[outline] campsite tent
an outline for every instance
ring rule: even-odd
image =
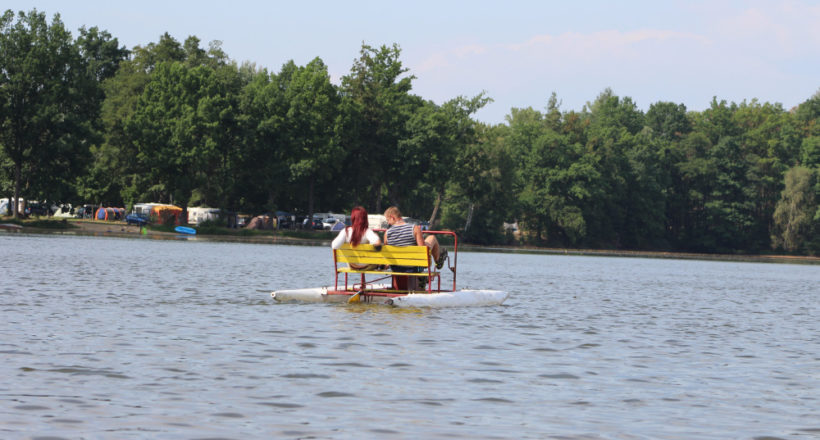
[[[125,208],[101,207],[97,209],[93,219],[100,220],[113,221],[118,220],[122,220],[125,215]]]
[[[151,221],[161,224],[167,224],[172,223],[176,225],[181,224],[183,219],[180,218],[182,213],[182,208],[172,205],[156,205],[151,207],[150,215]]]

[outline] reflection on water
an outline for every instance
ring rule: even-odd
[[[820,434],[820,325],[817,320],[820,270],[817,266],[590,257],[465,253],[460,254],[459,287],[508,289],[512,294],[503,307],[404,310],[372,305],[277,304],[268,297],[271,290],[326,285],[332,282],[330,252],[328,248],[112,238],[0,234],[0,309],[1,438],[547,438],[787,438]]]

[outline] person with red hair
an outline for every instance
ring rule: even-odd
[[[354,248],[360,244],[371,244],[377,247],[377,250],[381,245],[381,241],[378,235],[369,226],[367,210],[360,206],[355,206],[351,212],[351,225],[344,228],[332,242],[332,249],[339,249],[345,243],[350,243]],[[371,270],[376,269],[379,265],[360,265],[351,263],[350,267],[360,270]]]

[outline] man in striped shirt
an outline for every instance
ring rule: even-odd
[[[411,246],[415,245],[428,247],[438,269],[442,268],[447,257],[447,252],[446,248],[440,247],[436,238],[432,234],[423,239],[420,225],[412,225],[405,222],[402,217],[401,213],[397,207],[393,206],[385,211],[384,215],[390,227],[385,233],[385,243],[394,246]]]

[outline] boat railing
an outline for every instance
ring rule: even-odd
[[[453,275],[453,285],[452,290],[455,291],[456,289],[457,266],[458,246],[458,238],[455,232],[449,231],[445,231],[423,230],[421,235],[438,235],[451,236],[453,239],[453,252],[451,257],[452,266],[449,267]],[[384,233],[388,229],[381,228],[377,228],[372,231],[379,233]],[[440,242],[439,244],[440,248],[442,245]]]

